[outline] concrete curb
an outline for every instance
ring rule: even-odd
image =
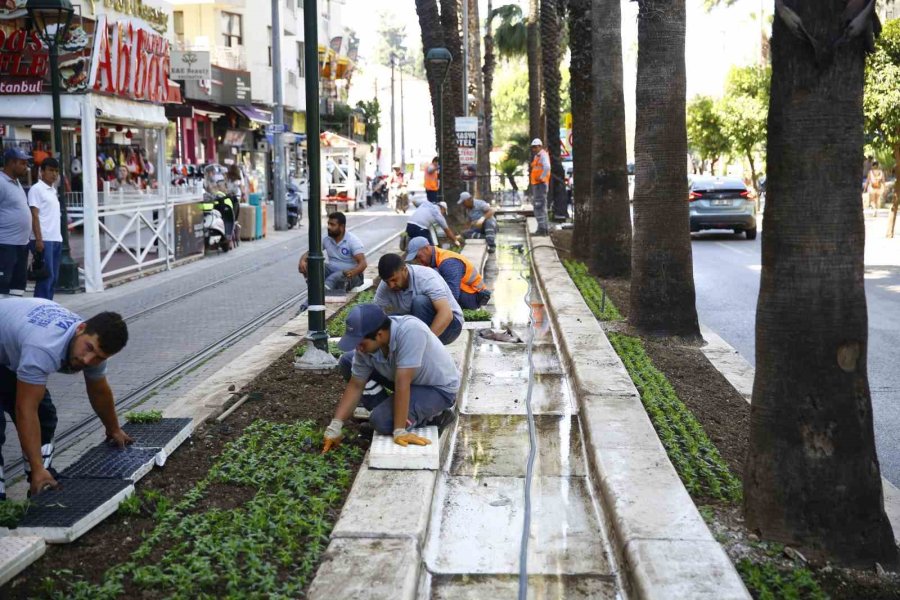
[[[546,307],[559,339],[561,356],[567,365],[579,405],[589,464],[612,529],[612,541],[632,590],[637,597],[667,599],[676,598],[749,599],[750,595],[721,545],[714,539],[670,462],[642,405],[639,394],[621,361],[554,250],[548,248],[535,251],[541,257],[532,260],[537,280],[543,291]],[[549,238],[533,237],[528,227],[530,248],[549,242]]]
[[[413,600],[417,596],[420,578],[424,574],[423,550],[431,517],[432,506],[439,470],[390,470],[368,469],[368,454],[357,475],[331,536],[331,540],[307,596],[311,600],[332,600],[336,598],[357,598],[369,600]],[[465,375],[471,362],[473,339],[472,330],[464,329],[460,337],[448,347],[460,368],[463,383],[457,397],[463,399],[466,383]],[[477,265],[483,265],[487,249],[484,242],[472,244],[473,239],[464,247],[463,254]],[[440,437],[441,456],[446,456],[453,428],[447,428]]]
[[[747,402],[751,403],[752,392],[755,369],[748,361],[741,356],[737,350],[712,330],[701,324],[701,333],[707,343],[701,350],[712,365],[725,377],[735,390],[743,396]],[[900,489],[888,480],[882,477],[884,501],[884,508],[891,524],[896,542],[900,542]]]

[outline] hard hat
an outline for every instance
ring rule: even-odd
[[[532,140],[531,145],[532,146],[543,146],[543,144],[540,138],[536,138]]]

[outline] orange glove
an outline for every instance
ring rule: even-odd
[[[394,443],[406,447],[410,444],[421,446],[431,445],[431,441],[426,438],[421,437],[415,434],[409,432],[405,429],[396,429],[393,433]]]
[[[334,418],[325,432],[322,454],[324,454],[338,446],[342,440],[342,431],[343,421]]]

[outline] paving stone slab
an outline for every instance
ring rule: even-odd
[[[520,345],[485,343],[477,343],[474,348],[472,367],[471,372],[475,374],[487,373],[503,377],[518,377],[527,378],[529,371],[526,345]],[[547,375],[551,374],[562,375],[563,371],[562,365],[554,346],[550,345],[534,345],[532,352],[535,374]]]
[[[461,412],[465,414],[527,414],[526,400],[528,388],[528,379],[521,377],[501,377],[487,374],[473,376],[467,388]],[[533,414],[542,414],[570,415],[577,412],[567,383],[562,375],[543,375],[535,374],[531,400]]]
[[[44,538],[48,543],[70,543],[115,512],[122,501],[134,492],[133,483],[127,480],[115,479],[68,479],[60,478],[60,489],[46,491],[32,498],[30,507],[17,528],[10,533],[17,536],[36,536]]]
[[[450,469],[450,475],[481,477],[485,476],[524,477],[530,447],[528,433],[528,421],[526,416],[494,415],[462,415],[459,420]],[[534,474],[540,476],[585,476],[587,471],[584,461],[582,443],[577,418],[569,416],[539,415],[534,418],[539,442]]]
[[[4,585],[42,556],[47,548],[43,538],[34,536],[6,536],[0,538],[0,586]]]
[[[426,563],[431,574],[517,574],[524,509],[524,479],[507,477],[447,477],[439,481],[435,501],[441,512],[435,516],[426,552]],[[603,575],[610,575],[611,571],[605,538],[599,523],[586,479],[579,477],[534,477],[532,499],[532,523],[528,562],[529,572],[535,575],[553,575],[561,572]]]
[[[529,576],[527,598],[533,600],[563,599],[568,600],[621,600],[612,577],[592,575],[548,575],[546,576]],[[431,600],[475,600],[516,598],[518,590],[518,577],[509,575],[460,575],[458,576],[434,576],[431,581]]]
[[[121,448],[110,446],[104,442],[88,451],[60,474],[65,477],[72,479],[78,478],[89,479],[122,479],[136,482],[152,470],[159,452],[158,448],[140,448],[132,446]]]
[[[434,426],[411,429],[412,433],[430,440],[431,444],[424,446],[410,445],[405,447],[395,444],[391,435],[374,434],[369,453],[369,469],[427,469],[436,470],[440,468],[440,445],[438,428]]]
[[[306,596],[310,600],[413,600],[416,596],[420,561],[415,540],[410,538],[372,539],[339,538],[332,540],[323,556],[323,560]]]
[[[157,466],[163,466],[170,455],[192,434],[194,427],[194,421],[190,418],[163,418],[158,423],[127,423],[122,429],[135,440],[133,447],[138,448],[158,449],[156,459]]]

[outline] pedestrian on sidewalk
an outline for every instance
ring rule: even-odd
[[[446,283],[460,306],[464,309],[478,309],[491,299],[491,293],[484,284],[481,275],[475,265],[461,254],[433,246],[424,238],[417,238],[411,241],[407,249],[406,261],[436,270]]]
[[[54,373],[84,373],[86,391],[92,407],[105,427],[107,440],[121,447],[134,442],[119,426],[113,393],[106,378],[107,360],[124,348],[128,340],[127,326],[119,314],[103,312],[85,321],[75,314],[56,303],[45,299],[16,298],[2,301],[0,316],[0,405],[0,451],[5,440],[5,413],[9,415],[16,427],[25,460],[31,495],[58,484],[52,468],[54,435],[57,423],[57,413],[47,386],[48,377]],[[0,454],[0,501],[6,497],[2,454]]]
[[[400,164],[394,164],[392,167],[393,171],[389,179],[391,202],[392,206],[397,213],[405,213],[409,205],[409,199],[405,177]]]
[[[363,284],[363,274],[367,266],[364,245],[358,237],[351,232],[346,231],[346,215],[341,212],[334,212],[328,215],[327,224],[327,233],[322,239],[323,250],[327,259],[325,266],[325,289],[344,293]],[[308,280],[308,251],[302,255],[298,267],[299,272]]]
[[[35,283],[34,297],[52,300],[59,273],[62,245],[61,218],[60,202],[55,185],[59,178],[59,162],[51,157],[44,160],[40,167],[40,179],[29,189],[28,202],[32,217],[32,232],[29,249],[36,260],[41,257],[50,276]]]
[[[531,149],[533,157],[530,170],[530,181],[532,189],[534,213],[538,224],[536,235],[549,235],[547,200],[549,183],[551,176],[551,164],[549,154],[543,147],[542,141],[536,137],[532,142]]]
[[[29,156],[21,148],[13,146],[3,152],[4,163],[0,176],[0,295],[24,296],[27,282],[27,269],[28,245],[32,229],[32,216],[26,194],[19,180],[27,174]]]
[[[876,212],[880,208],[882,195],[884,188],[884,174],[877,160],[873,161],[867,177],[868,207],[873,208]]]
[[[494,217],[495,213],[490,204],[480,199],[474,199],[470,193],[462,191],[457,204],[463,204],[466,210],[467,228],[463,234],[465,238],[471,238],[482,237],[486,240],[489,253],[494,253],[496,246],[497,221]]]
[[[431,240],[430,228],[434,225],[441,227],[449,239],[460,246],[464,243],[462,238],[457,235],[448,224],[446,218],[448,206],[444,201],[438,203],[422,202],[414,211],[408,221],[406,228],[408,243],[412,240],[419,237]]]
[[[323,453],[337,446],[341,442],[343,423],[350,418],[360,401],[369,412],[370,422],[377,433],[392,435],[397,445],[428,445],[430,441],[411,433],[409,429],[432,424],[440,426],[453,419],[453,408],[460,385],[458,370],[448,351],[422,321],[412,316],[389,316],[376,304],[361,304],[351,310],[346,320],[346,331],[339,343],[340,348],[353,357],[349,365],[341,363],[348,383],[332,420],[325,433]],[[385,386],[393,391],[393,396],[388,395]]]
[[[424,181],[424,185],[428,201],[435,204],[439,203],[440,174],[439,157],[435,156],[430,164],[425,168]]]

